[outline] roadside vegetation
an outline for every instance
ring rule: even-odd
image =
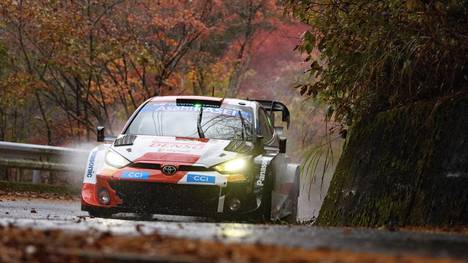
[[[45,184],[36,184],[24,182],[16,182],[0,181],[0,196],[21,196],[28,197],[41,196],[45,197],[54,196],[79,196],[80,188],[75,188],[68,186],[64,186]]]
[[[345,146],[319,216],[318,223],[324,225],[394,226],[399,225],[439,225],[448,226],[468,224],[468,213],[466,189],[468,185],[468,132],[468,51],[468,3],[462,0],[446,1],[395,0],[389,1],[326,1],[318,0],[302,1],[290,0],[286,3],[291,13],[310,26],[297,49],[307,55],[306,60],[309,64],[308,79],[297,87],[303,95],[317,98],[330,106],[326,114],[329,119],[340,123],[338,132],[346,138]],[[316,155],[312,154],[310,160],[316,160]]]
[[[452,97],[466,95],[468,91],[468,3],[462,0],[444,1],[399,0],[383,1],[340,1],[314,0],[304,1],[288,0],[289,10],[303,22],[312,26],[304,33],[302,43],[298,46],[298,50],[305,53],[310,66],[308,73],[310,78],[299,87],[302,94],[322,98],[330,107],[328,114],[347,125],[367,116],[422,100],[446,99]]]

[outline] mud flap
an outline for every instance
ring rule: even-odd
[[[289,157],[284,156],[279,156],[278,160],[275,160],[275,164],[276,178],[272,194],[272,205],[271,214],[272,220],[279,220],[287,216],[291,215],[296,218],[297,214],[297,208],[300,184],[300,166],[294,163],[290,163]]]

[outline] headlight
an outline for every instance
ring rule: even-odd
[[[249,164],[249,158],[238,158],[220,164],[213,167],[216,171],[223,173],[239,173],[244,171],[248,168]]]
[[[106,164],[116,168],[121,168],[129,164],[131,162],[117,153],[111,150],[108,150],[105,157]]]

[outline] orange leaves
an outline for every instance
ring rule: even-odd
[[[0,39],[12,55],[11,77],[2,79],[5,84],[1,87],[15,87],[24,98],[33,98],[37,90],[47,106],[46,112],[53,112],[54,118],[69,120],[65,124],[72,135],[81,136],[83,129],[91,130],[96,123],[110,125],[117,118],[128,115],[143,101],[151,96],[197,92],[208,96],[216,88],[215,93],[222,96],[232,81],[232,76],[239,64],[238,78],[242,79],[242,74],[249,74],[249,59],[258,46],[264,45],[263,36],[268,36],[271,29],[282,24],[275,16],[280,12],[273,0],[212,1],[208,0],[175,1],[171,0],[92,0],[56,1],[44,0],[0,1]],[[59,114],[56,109],[64,111]]]
[[[28,98],[28,94],[37,89],[45,89],[44,85],[39,81],[35,79],[30,75],[23,72],[14,72],[2,77],[0,81],[0,103],[3,107],[14,106],[18,106],[24,104],[26,99]]]

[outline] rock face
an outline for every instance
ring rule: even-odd
[[[440,100],[436,102],[422,102],[378,114],[374,117],[360,121],[352,127],[317,221],[319,225],[380,226],[385,225],[425,225],[440,226],[468,224],[468,95]]]

